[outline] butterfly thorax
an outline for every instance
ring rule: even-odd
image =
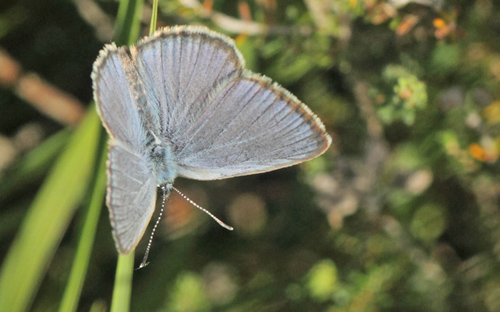
[[[158,185],[172,184],[177,175],[177,166],[175,161],[169,144],[162,143],[164,144],[153,144],[150,149],[150,163],[152,166],[153,171],[157,177],[157,181]]]

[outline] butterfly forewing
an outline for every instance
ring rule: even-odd
[[[243,65],[243,60],[233,43],[223,36],[202,27],[176,27],[163,31],[159,31],[153,36],[139,42],[136,48],[130,49],[137,65],[139,73],[147,89],[153,90],[147,94],[151,102],[159,106],[163,131],[169,140],[177,141],[187,127],[199,118],[209,103],[206,99],[213,89],[234,75],[239,75]]]
[[[146,135],[140,130],[142,126],[137,109],[137,105],[133,95],[133,91],[130,87],[122,59],[119,54],[119,49],[113,44],[109,44],[103,49],[95,63],[92,75],[94,92],[94,97],[97,103],[97,108],[102,121],[111,137],[120,141],[136,149],[141,149]]]
[[[269,171],[299,163],[322,154],[328,147],[331,141],[319,119],[303,104],[287,91],[267,79],[246,71],[242,77],[234,79],[210,98],[210,103],[200,118],[189,126],[182,135],[182,142],[187,142],[178,149],[175,155],[179,165],[179,174],[185,177],[202,180],[218,179]]]

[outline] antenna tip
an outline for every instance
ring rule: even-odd
[[[134,270],[138,270],[143,268],[145,267],[150,263],[148,262],[142,262],[139,266],[139,267]]]

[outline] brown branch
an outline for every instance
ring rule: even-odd
[[[291,27],[289,26],[270,26],[252,21],[239,19],[217,12],[215,12],[206,8],[196,0],[180,0],[180,3],[186,7],[193,10],[198,14],[204,17],[212,20],[215,24],[229,33],[244,33],[250,35],[275,34],[286,34],[295,33],[303,35],[308,35],[313,32],[313,28],[308,26]]]
[[[24,74],[21,65],[16,61],[2,49],[0,47],[0,85],[8,89],[12,89],[14,93],[43,113],[64,125],[75,125],[80,121],[84,114],[84,105],[71,95],[53,86],[47,82],[39,78],[36,74],[30,73]]]
[[[104,13],[98,5],[91,0],[76,0],[72,2],[74,2],[76,6],[81,17],[94,27],[98,39],[104,42],[109,42],[113,38],[114,30],[113,26],[114,22],[109,16]]]

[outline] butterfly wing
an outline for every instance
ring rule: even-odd
[[[245,70],[242,76],[233,80],[209,97],[209,104],[201,117],[187,127],[179,140],[182,144],[176,150],[175,156],[178,162],[180,176],[201,180],[212,180],[269,171],[289,166],[317,157],[325,151],[331,143],[331,139],[320,120],[308,108],[289,92],[265,78]]]
[[[134,95],[127,80],[127,75],[124,66],[130,67],[126,61],[120,54],[126,53],[123,48],[118,48],[113,44],[109,44],[101,51],[99,56],[94,64],[92,75],[94,94],[94,98],[97,104],[97,110],[100,116],[104,126],[112,139],[117,140],[135,149],[140,148],[144,141],[144,135],[142,131],[138,131],[138,128],[142,127],[137,108],[137,104],[134,100]]]
[[[156,179],[149,168],[146,157],[143,153],[146,139],[143,123],[139,115],[140,105],[145,105],[143,100],[137,97],[141,87],[132,76],[135,70],[124,48],[118,48],[113,44],[105,46],[95,63],[92,75],[94,95],[97,105],[98,112],[111,139],[109,144],[110,148],[108,160],[108,182],[106,203],[109,209],[113,232],[117,248],[123,255],[128,253],[135,247],[145,231],[155,207],[156,191]]]
[[[113,229],[113,235],[119,251],[124,254],[127,254],[134,249],[142,237],[148,225],[155,207],[156,199],[156,179],[151,173],[149,168],[142,157],[118,145],[111,145],[108,160],[108,191],[106,201],[109,208],[110,206],[110,217]]]
[[[177,26],[158,31],[152,36],[140,41],[137,46],[130,49],[131,54],[145,87],[149,103],[155,106],[160,116],[161,132],[175,145],[176,141],[190,124],[196,121],[206,109],[210,102],[206,100],[212,90],[232,77],[239,75],[244,65],[244,61],[240,53],[236,48],[233,41],[222,35],[209,30],[205,27]]]
[[[244,60],[231,39],[202,27],[182,27],[164,28],[129,50],[145,87],[149,103],[153,103],[160,115],[161,131],[173,145],[173,152],[178,163],[178,172],[181,176],[202,180],[217,179],[268,171],[296,164],[315,157],[324,152],[331,143],[331,138],[327,135],[321,122],[308,108],[287,91],[266,79],[243,69]]]

